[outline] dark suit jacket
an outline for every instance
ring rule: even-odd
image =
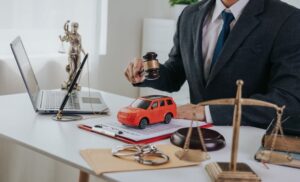
[[[293,115],[300,112],[300,10],[295,8],[278,0],[250,0],[233,28],[213,69],[207,81],[204,80],[202,49],[202,27],[204,19],[215,3],[215,0],[204,0],[194,5],[188,6],[183,12],[178,20],[177,31],[174,37],[174,46],[169,55],[169,59],[165,64],[161,65],[160,72],[161,77],[157,80],[153,81],[146,81],[138,86],[146,86],[170,92],[178,91],[184,82],[187,80],[190,90],[191,103],[195,104],[202,101],[220,98],[230,98],[235,97],[236,89],[236,80],[240,79],[244,80],[242,97],[251,98],[272,102],[280,106],[286,105],[285,113],[289,115]],[[242,124],[247,125],[254,125],[264,127],[275,117],[275,111],[267,108],[245,106],[243,109]],[[232,123],[233,107],[229,106],[210,106],[211,115],[215,125],[228,125]]]

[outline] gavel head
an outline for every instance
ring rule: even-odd
[[[153,80],[158,79],[160,75],[159,74],[159,63],[157,59],[157,54],[154,52],[148,52],[147,54],[143,56],[144,60],[143,65],[144,69],[145,77],[147,80]]]

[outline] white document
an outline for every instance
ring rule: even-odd
[[[145,129],[141,129],[130,127],[123,125],[117,121],[107,118],[102,118],[99,123],[99,124],[92,127],[92,130],[101,133],[112,136],[119,136],[130,139],[134,141],[139,141],[165,135],[170,134],[176,131],[181,128],[190,126],[190,121],[188,120],[176,119],[172,119],[172,120],[169,124],[159,123],[152,125],[148,125]],[[203,122],[194,122],[194,127],[199,126],[207,125],[207,123]]]

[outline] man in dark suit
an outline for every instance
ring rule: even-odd
[[[300,113],[300,10],[278,0],[203,0],[198,3],[187,7],[180,16],[177,25],[177,29],[174,39],[174,45],[169,55],[169,60],[164,64],[160,66],[160,78],[154,81],[146,80],[139,74],[142,68],[142,60],[138,59],[128,65],[125,74],[128,80],[136,86],[145,87],[151,87],[169,92],[178,91],[186,79],[189,84],[191,103],[178,108],[178,117],[190,119],[194,117],[193,113],[198,113],[195,119],[211,121],[216,125],[230,125],[232,121],[233,107],[229,106],[213,106],[205,107],[194,105],[202,101],[221,98],[230,98],[235,97],[236,87],[236,80],[240,79],[244,80],[243,97],[257,99],[274,103],[280,106],[286,105],[285,114],[292,115]],[[254,125],[260,127],[266,127],[275,116],[275,112],[270,108],[243,106],[242,125]]]

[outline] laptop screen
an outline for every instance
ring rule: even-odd
[[[38,83],[34,74],[33,70],[26,52],[20,37],[17,37],[11,44],[11,48],[12,50],[17,63],[21,74],[25,84],[27,90],[33,104],[36,110],[36,103],[38,98],[38,94],[40,90]]]

